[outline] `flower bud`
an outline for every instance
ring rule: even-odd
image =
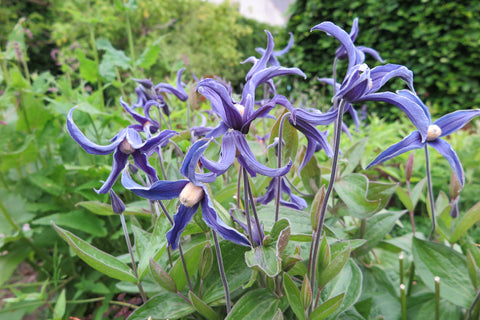
[[[203,249],[201,254],[200,265],[199,263],[198,273],[201,279],[205,279],[206,277],[209,273],[212,268],[213,262],[213,253],[212,249],[210,245],[206,245]]]
[[[114,189],[110,189],[109,192],[110,197],[111,201],[112,208],[115,214],[122,214],[125,210],[126,208],[124,203],[123,202],[113,190]]]
[[[191,207],[197,204],[204,196],[204,191],[202,187],[197,186],[191,182],[187,183],[179,195],[179,199],[182,204],[187,207]]]
[[[412,151],[409,156],[406,163],[405,168],[405,177],[407,182],[410,182],[413,170],[414,160],[414,154]]]
[[[427,138],[426,140],[428,141],[432,141],[439,137],[442,133],[442,131],[440,127],[434,124],[433,124],[428,127]]]
[[[308,275],[305,275],[304,280],[302,284],[301,291],[301,301],[304,309],[307,310],[309,307],[311,303],[312,299],[312,291],[310,282],[307,276]]]

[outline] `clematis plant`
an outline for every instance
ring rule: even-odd
[[[437,151],[448,161],[457,180],[463,189],[465,181],[463,167],[456,153],[448,142],[442,138],[447,136],[462,128],[471,120],[475,117],[480,115],[480,109],[465,110],[461,110],[450,113],[440,118],[432,123],[430,114],[428,109],[418,96],[412,92],[407,90],[402,90],[397,93],[420,106],[428,120],[423,123],[421,129],[427,132],[426,139],[423,138],[419,129],[411,133],[401,141],[389,147],[374,159],[367,167],[368,168],[386,161],[411,150],[424,148],[428,145]]]
[[[113,153],[113,159],[112,170],[107,179],[99,190],[94,190],[98,193],[107,193],[111,188],[120,174],[127,164],[129,156],[132,156],[135,164],[148,175],[152,182],[158,181],[155,169],[148,162],[147,154],[156,147],[165,143],[173,136],[177,134],[175,131],[169,130],[162,131],[156,135],[151,137],[144,141],[138,132],[134,128],[130,127],[123,129],[111,139],[112,142],[108,145],[102,146],[90,141],[82,132],[73,121],[72,115],[75,107],[69,111],[67,118],[67,129],[74,140],[88,153],[98,155],[105,155]]]
[[[150,200],[167,200],[178,198],[180,202],[177,213],[174,216],[174,224],[171,230],[167,234],[167,240],[174,250],[178,247],[181,234],[200,206],[202,210],[202,216],[204,221],[212,230],[220,235],[225,239],[229,240],[237,244],[248,246],[249,242],[245,236],[233,228],[226,225],[217,214],[209,195],[208,189],[202,182],[210,183],[214,181],[217,177],[212,173],[200,173],[194,172],[199,160],[204,151],[208,146],[208,140],[199,140],[190,149],[185,158],[180,171],[187,179],[175,181],[167,181],[161,180],[157,181],[150,186],[143,186],[136,183],[130,176],[126,170],[122,175],[122,185],[127,189],[137,195]]]

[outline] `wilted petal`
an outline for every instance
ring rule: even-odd
[[[199,206],[198,202],[197,204],[191,207],[187,207],[182,204],[179,207],[177,213],[173,216],[174,222],[173,227],[167,232],[166,236],[168,244],[171,245],[172,249],[177,249],[178,247],[181,235],[187,225],[191,220],[193,216],[196,212]]]
[[[339,40],[341,44],[344,47],[348,57],[349,62],[347,71],[349,70],[355,65],[356,61],[356,50],[352,40],[349,35],[342,29],[331,22],[327,21],[328,22],[323,22],[317,25],[310,30],[318,30],[323,31]]]
[[[67,116],[67,128],[70,134],[75,141],[87,152],[91,154],[100,155],[104,155],[112,153],[123,140],[126,134],[126,130],[120,131],[113,140],[111,144],[104,146],[96,144],[90,141],[80,130],[73,121],[72,116],[73,111],[77,107],[73,107],[69,112]]]
[[[201,164],[205,166],[205,168],[213,172],[218,175],[222,174],[229,169],[234,162],[236,155],[236,151],[235,142],[232,133],[228,133],[223,136],[222,140],[221,153],[218,162],[211,161],[204,157],[200,158]]]
[[[398,107],[405,113],[416,128],[418,129],[421,134],[423,142],[425,141],[430,123],[429,113],[428,117],[421,105],[414,101],[402,95],[390,92],[384,92],[380,93],[375,93],[369,94],[355,101],[359,103],[369,101],[381,101],[389,103],[394,105]],[[407,90],[401,90],[404,92]]]
[[[215,181],[216,177],[215,173],[197,173],[196,168],[201,157],[208,146],[210,140],[200,140],[192,145],[184,159],[182,166],[180,170],[181,174],[188,178],[190,181],[196,185],[201,185],[200,182],[205,182],[209,183]]]
[[[415,131],[398,143],[391,146],[384,151],[374,160],[367,166],[367,168],[384,162],[385,161],[395,157],[411,150],[423,148],[426,143],[422,142],[420,133],[417,131]]]
[[[436,139],[427,143],[445,157],[449,163],[455,175],[463,188],[464,184],[464,171],[461,163],[456,153],[452,148],[450,144],[442,139]]]
[[[99,190],[95,190],[98,194],[102,193],[103,194],[107,193],[111,188],[117,179],[121,172],[125,167],[126,166],[129,155],[124,153],[117,149],[114,154],[113,157],[112,171],[110,173],[107,179],[100,189]]]
[[[442,117],[433,123],[441,128],[442,132],[441,137],[449,135],[465,126],[467,123],[475,117],[480,115],[480,109],[475,109],[471,110],[462,110],[453,112]]]
[[[131,191],[135,194],[141,197],[152,200],[168,200],[173,199],[178,197],[185,186],[189,181],[188,180],[170,181],[165,181],[161,180],[156,182],[150,186],[142,186],[136,183],[130,176],[127,171],[124,171],[121,178],[121,182],[123,186]]]
[[[225,239],[233,242],[240,245],[249,246],[250,244],[246,237],[235,229],[230,227],[223,222],[217,214],[212,203],[208,194],[208,190],[204,186],[205,197],[201,200],[202,215],[205,222],[213,231],[218,233],[221,237]]]

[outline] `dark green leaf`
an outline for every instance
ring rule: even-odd
[[[152,319],[178,319],[187,316],[195,311],[194,307],[178,295],[174,293],[165,292],[157,295],[151,298],[139,308],[137,309],[129,316],[128,320],[143,320],[151,318]]]
[[[161,287],[170,292],[176,293],[177,291],[176,285],[175,282],[169,274],[157,263],[151,258],[149,261],[149,265],[150,271],[155,282],[161,286]]]
[[[198,311],[201,315],[210,320],[214,320],[217,319],[217,315],[214,310],[198,297],[191,291],[188,292],[188,297],[189,299],[192,303],[196,311]]]

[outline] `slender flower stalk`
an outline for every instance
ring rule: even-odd
[[[430,208],[431,209],[432,227],[431,232],[428,239],[432,239],[435,235],[436,229],[436,222],[435,205],[432,180],[430,166],[430,162],[428,148],[427,144],[426,143],[424,148],[425,152],[426,169],[427,181],[427,186],[429,198]]]
[[[317,265],[316,263],[318,255],[320,241],[329,200],[333,187],[336,177],[339,154],[340,147],[341,131],[341,124],[343,120],[343,113],[346,102],[342,99],[339,103],[336,125],[336,130],[335,132],[333,157],[330,178],[328,187],[326,191],[325,196],[323,201],[317,226],[316,231],[315,237],[312,237],[311,251],[310,256],[313,258],[309,261],[310,271],[310,277],[312,285],[315,286],[316,269]],[[310,309],[312,309],[312,305]]]
[[[435,285],[435,320],[439,320],[440,318],[440,277],[436,276],[434,279]]]
[[[281,168],[282,162],[282,155],[283,135],[284,122],[291,114],[290,112],[286,112],[282,117],[279,126],[278,148],[277,163],[279,169]],[[280,197],[281,197],[282,192],[281,187],[282,179],[281,177],[277,177],[277,182],[276,180],[277,185],[275,201],[275,220],[273,221],[277,222],[279,218]]]
[[[219,271],[224,289],[225,294],[226,306],[226,310],[227,314],[229,314],[231,310],[231,302],[229,288],[228,282],[226,276],[224,267],[223,262],[221,250],[219,243],[218,238],[215,232],[216,231],[212,231],[217,259]]]

